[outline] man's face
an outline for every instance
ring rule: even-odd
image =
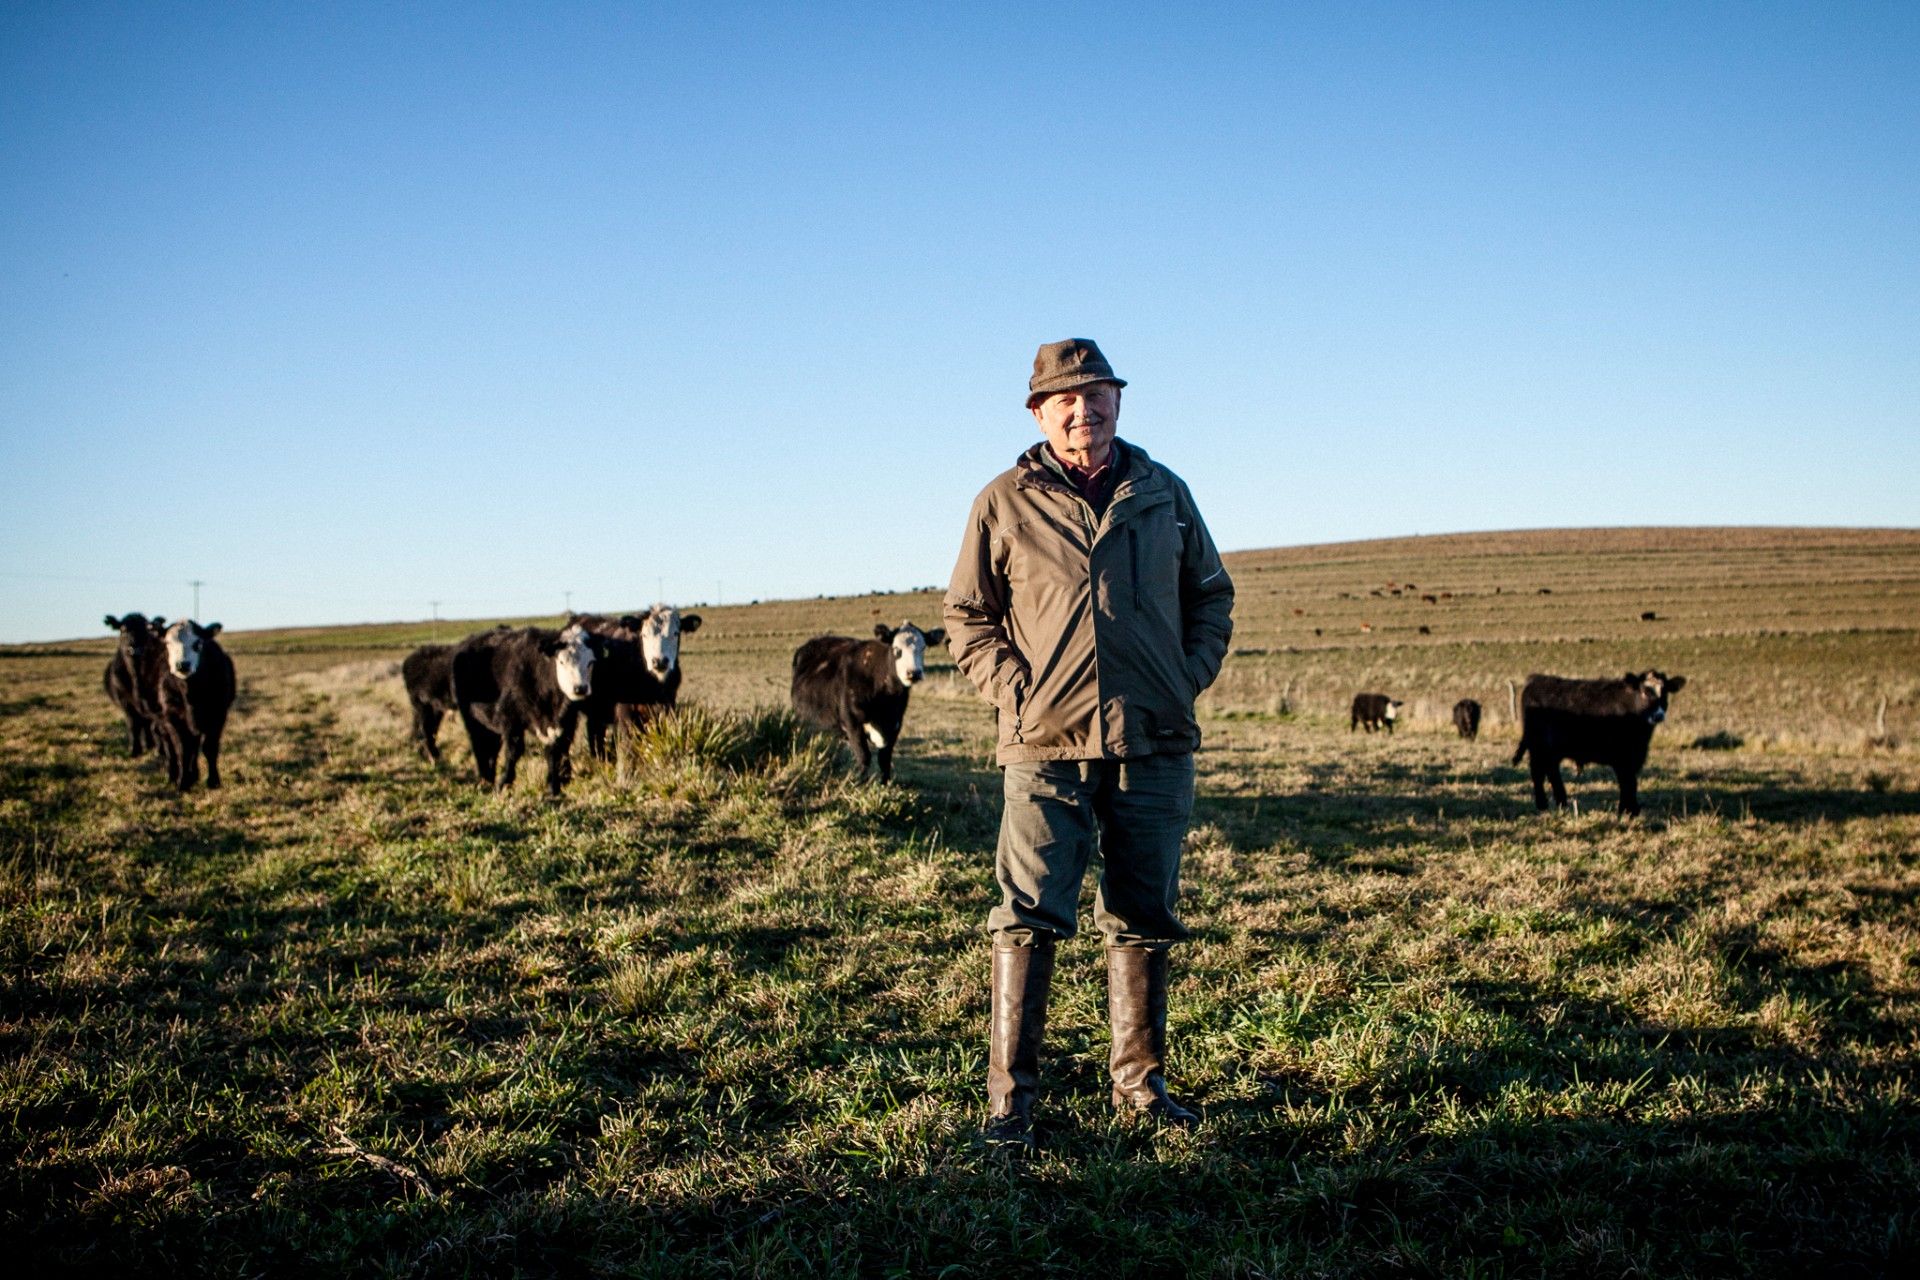
[[[1061,459],[1082,466],[1097,466],[1106,462],[1115,432],[1120,402],[1119,388],[1110,382],[1102,382],[1051,394],[1034,404],[1031,410],[1048,443]]]

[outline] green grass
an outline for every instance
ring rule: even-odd
[[[1102,959],[1085,935],[1063,951],[1048,1047],[1042,1155],[1022,1167],[976,1154],[985,1042],[985,937],[997,803],[988,712],[942,663],[914,696],[893,789],[851,780],[844,751],[780,711],[789,651],[808,635],[936,614],[926,594],[711,609],[685,648],[687,711],[656,724],[548,803],[537,759],[512,794],[478,792],[453,725],[440,772],[410,752],[394,663],[425,627],[231,635],[243,685],[222,794],[168,795],[157,770],[132,760],[97,684],[106,641],[0,650],[0,1103],[8,1165],[0,1221],[28,1274],[757,1275],[1886,1275],[1920,1262],[1920,776],[1913,747],[1920,673],[1920,535],[1837,531],[1610,531],[1361,544],[1242,555],[1239,650],[1201,706],[1208,737],[1181,907],[1195,937],[1175,958],[1173,1075],[1208,1116],[1197,1134],[1160,1133],[1107,1112]],[[1538,669],[1597,675],[1654,664],[1691,678],[1655,741],[1639,823],[1617,821],[1605,769],[1569,783],[1581,812],[1538,819],[1511,755],[1504,682]],[[1363,686],[1409,699],[1410,720],[1393,738],[1348,733],[1344,702]],[[1452,737],[1446,708],[1470,692],[1489,712],[1478,743]],[[1445,602],[1366,594],[1409,577]]]

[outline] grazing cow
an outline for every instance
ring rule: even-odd
[[[1559,764],[1568,759],[1581,766],[1596,762],[1613,768],[1620,787],[1619,811],[1624,815],[1638,814],[1637,784],[1654,728],[1666,717],[1669,698],[1686,684],[1686,678],[1651,670],[1610,680],[1577,680],[1537,674],[1530,675],[1521,695],[1523,733],[1512,763],[1531,753],[1531,778],[1537,810],[1547,810],[1546,785],[1551,782],[1555,806],[1564,807],[1568,801]]]
[[[878,773],[882,781],[891,781],[893,751],[900,734],[911,686],[923,679],[925,646],[945,642],[944,628],[924,632],[908,621],[895,628],[877,623],[871,641],[841,636],[818,636],[806,642],[793,654],[792,705],[802,718],[825,728],[837,728],[845,735],[862,777],[867,773],[872,752],[877,752]]]
[[[1360,693],[1355,695],[1352,703],[1350,723],[1350,733],[1358,725],[1370,733],[1382,727],[1391,735],[1397,720],[1398,709],[1404,705],[1403,701],[1394,700],[1383,694],[1371,693]]]
[[[1418,627],[1418,633],[1422,635],[1432,635],[1431,627],[1423,624]]]
[[[595,677],[593,692],[584,708],[589,754],[595,759],[608,758],[606,733],[610,724],[637,730],[655,709],[675,707],[682,677],[679,658],[681,636],[697,631],[703,623],[699,614],[681,614],[672,606],[657,604],[643,615],[626,614],[617,619],[596,615],[574,615],[570,621],[609,641]]]
[[[1481,705],[1474,699],[1462,699],[1452,708],[1452,719],[1461,739],[1473,740],[1477,738],[1482,712]]]
[[[1430,593],[1421,595],[1423,602],[1430,604],[1438,604],[1438,597]]]
[[[205,757],[207,789],[220,789],[219,757],[225,723],[237,693],[234,664],[215,638],[223,628],[218,622],[204,626],[188,620],[173,623],[164,630],[164,667],[158,686],[160,744],[172,783],[181,791],[189,790],[198,779],[200,757]]]
[[[1659,620],[1656,611],[1643,611],[1640,616],[1640,620],[1647,622],[1651,622]]]
[[[119,644],[103,675],[106,695],[128,722],[130,756],[138,757],[157,745],[156,731],[159,712],[158,687],[163,666],[165,618],[156,616],[152,620],[137,612],[118,617],[107,615],[103,623],[119,633]]]
[[[403,681],[413,715],[413,736],[429,762],[437,766],[441,761],[437,743],[437,733],[444,716],[457,710],[452,678],[454,645],[430,644],[417,649],[402,662]]]
[[[452,655],[452,685],[455,702],[469,737],[478,776],[483,785],[495,786],[497,761],[499,789],[512,786],[529,731],[546,741],[547,789],[557,797],[571,774],[569,753],[583,705],[591,694],[596,660],[605,652],[609,641],[574,624],[559,631],[532,627],[479,633],[464,640]]]

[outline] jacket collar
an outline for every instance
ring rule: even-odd
[[[1121,449],[1121,469],[1115,480],[1110,502],[1117,503],[1127,497],[1144,495],[1163,484],[1145,451],[1138,446],[1116,438],[1115,444]],[[1054,488],[1078,494],[1047,457],[1046,442],[1037,442],[1016,459],[1017,487]]]

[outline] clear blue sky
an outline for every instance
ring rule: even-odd
[[[1120,432],[1184,474],[1226,549],[1418,532],[1580,524],[1920,524],[1920,4],[1013,6],[102,5],[61,1],[0,7],[0,641],[98,634],[103,612],[186,612],[189,579],[204,579],[202,615],[236,627],[427,616],[467,617],[649,602],[760,598],[944,583],[969,497],[1036,436],[1021,404],[1034,346],[1067,335],[1095,337],[1129,381]]]

